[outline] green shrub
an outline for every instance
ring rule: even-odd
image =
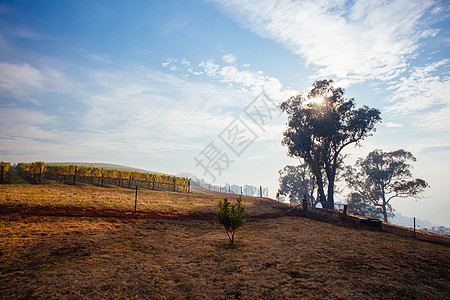
[[[218,204],[219,210],[218,208],[217,218],[218,222],[224,226],[231,245],[234,245],[234,239],[235,233],[238,228],[244,224],[245,220],[244,216],[245,208],[242,204],[240,199],[238,199],[236,204],[231,205],[226,198],[223,200],[219,200]]]

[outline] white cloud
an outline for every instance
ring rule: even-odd
[[[66,91],[72,87],[73,85],[70,79],[60,72],[51,68],[47,68],[39,69],[28,64],[22,64],[0,63],[0,91],[7,95],[15,97],[21,101],[27,101],[36,104],[41,104],[38,99],[40,94],[46,91],[57,92]]]
[[[84,74],[63,91],[50,84],[49,79],[68,78],[64,74],[55,70],[33,67],[26,64],[0,64],[0,91],[9,93],[14,97],[29,96],[39,98],[41,94],[49,97],[66,99],[70,96],[70,107],[77,106],[76,111],[47,111],[45,106],[37,107],[33,110],[19,108],[22,104],[17,102],[15,107],[2,106],[0,113],[0,121],[1,135],[0,150],[16,157],[32,157],[49,160],[45,157],[35,157],[40,152],[42,156],[63,157],[58,152],[68,148],[66,157],[71,160],[81,157],[119,157],[123,152],[133,156],[162,157],[179,157],[197,152],[204,146],[204,140],[216,137],[233,119],[246,103],[252,99],[251,95],[209,83],[190,81],[179,77],[140,67],[102,71],[86,69]],[[29,147],[21,148],[29,141]],[[35,156],[24,156],[31,153]],[[71,120],[65,120],[68,115]],[[77,152],[76,157],[70,157]]]
[[[392,122],[383,122],[382,125],[389,128],[399,128],[403,127],[403,124],[396,123]]]
[[[191,62],[184,59],[180,60],[176,58],[168,58],[162,65],[172,71],[182,71],[182,70],[194,75],[200,75],[204,74],[209,77],[214,78],[223,83],[225,83],[230,87],[234,87],[237,92],[254,97],[264,90],[266,94],[276,101],[284,100],[298,93],[297,91],[289,90],[288,89],[284,90],[281,83],[277,78],[267,75],[262,71],[240,70],[236,65],[225,65],[223,66],[216,63],[212,59],[200,62],[198,65],[194,66]],[[223,60],[229,64],[236,62],[236,57],[232,54],[227,54],[223,56]],[[249,68],[248,64],[242,67]]]
[[[256,71],[256,72],[248,70],[241,71],[235,66],[221,66],[215,63],[211,60],[199,63],[199,66],[203,68],[206,75],[217,78],[221,81],[226,83],[239,85],[254,95],[258,94],[263,90],[272,98],[277,101],[286,99],[291,96],[298,93],[297,91],[285,90],[282,89],[282,85],[277,78],[265,75],[263,71]]]
[[[29,29],[24,27],[16,27],[9,25],[10,29],[8,33],[8,34],[11,38],[20,39],[40,40],[45,38],[46,37],[42,34]]]
[[[110,64],[112,63],[108,56],[104,54],[99,55],[97,54],[86,53],[86,58],[96,61],[105,63]]]
[[[396,77],[406,69],[408,59],[414,56],[421,39],[435,35],[437,31],[426,26],[421,20],[425,13],[433,7],[434,2],[430,0],[410,1],[403,0],[393,1],[374,1],[358,0],[353,2],[343,1],[319,1],[315,0],[299,1],[282,0],[278,1],[272,0],[266,1],[216,0],[224,10],[244,25],[264,37],[269,37],[284,44],[306,60],[306,63],[315,66],[318,70],[314,77],[322,77],[331,76],[337,79],[345,78],[348,84],[374,79],[389,80]]]
[[[28,92],[33,91],[39,91],[43,89],[45,79],[41,72],[28,64],[20,64],[0,63],[0,89],[4,92],[10,93],[14,96],[21,97],[25,96]]]
[[[0,116],[1,138],[4,140],[20,139],[41,140],[57,139],[61,136],[56,131],[52,130],[59,125],[57,118],[41,111],[36,111],[17,108],[3,108],[0,112]]]
[[[93,73],[91,81],[98,87],[96,92],[85,93],[84,103],[88,106],[88,110],[85,114],[85,125],[90,128],[96,128],[103,131],[110,127],[111,139],[120,139],[127,136],[136,137],[136,139],[160,140],[173,143],[173,148],[176,149],[180,143],[189,144],[195,139],[218,134],[231,120],[230,110],[241,107],[243,100],[248,101],[249,97],[243,94],[212,84],[187,81],[178,77],[147,69],[142,68],[138,70],[121,71],[104,73]]]
[[[448,132],[450,131],[450,106],[445,106],[437,111],[426,113],[428,114],[423,114],[422,116],[418,117],[417,121],[415,122],[417,126],[435,129],[439,129],[444,130]]]
[[[229,64],[234,64],[236,62],[236,58],[233,54],[229,53],[230,54],[225,54],[222,58],[223,61]]]
[[[191,64],[191,62],[187,60],[184,58],[183,58],[180,63],[185,66],[190,66]]]
[[[450,120],[450,76],[438,76],[434,73],[442,68],[450,68],[450,59],[445,59],[430,64],[424,67],[414,67],[410,72],[409,77],[403,77],[389,88],[393,91],[392,96],[389,100],[393,104],[385,108],[386,112],[399,115],[410,115],[420,113],[416,118],[420,118],[415,123],[421,127],[442,128],[450,128],[448,120]]]

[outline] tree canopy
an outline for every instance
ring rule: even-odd
[[[354,168],[349,166],[346,171],[345,178],[350,188],[354,190],[349,196],[349,199],[359,199],[360,202],[373,207],[378,214],[382,215],[385,222],[387,222],[389,216],[393,211],[390,201],[394,198],[399,198],[418,197],[429,185],[425,180],[418,178],[412,179],[411,166],[409,162],[415,162],[416,158],[409,152],[402,149],[390,152],[384,152],[380,149],[376,149],[367,155],[367,157],[358,159]]]
[[[317,203],[313,195],[315,188],[315,177],[310,171],[305,164],[302,164],[297,166],[286,166],[281,170],[279,172],[280,176],[279,180],[279,184],[278,194],[282,196],[289,196],[290,203],[295,204],[300,202],[306,194],[307,200],[309,205],[314,207]]]
[[[375,130],[375,124],[381,120],[379,109],[364,107],[356,109],[355,98],[344,98],[344,88],[333,88],[333,80],[323,80],[314,82],[312,89],[306,96],[302,94],[292,97],[280,104],[280,108],[288,115],[288,126],[284,133],[282,144],[288,147],[288,156],[300,158],[304,161],[316,178],[319,198],[324,208],[334,208],[334,188],[337,168],[341,165],[343,158],[342,149],[351,144],[358,144]],[[317,98],[321,101],[311,101]],[[327,193],[324,192],[327,183]]]
[[[217,214],[217,218],[218,222],[224,226],[231,245],[234,245],[234,239],[236,230],[244,224],[245,220],[244,214],[245,212],[245,208],[242,204],[241,199],[237,199],[236,204],[231,204],[226,198],[223,200],[219,199],[218,206],[219,208]]]

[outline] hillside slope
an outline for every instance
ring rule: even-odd
[[[296,216],[282,216],[279,212],[286,210],[286,206],[269,199],[242,197],[248,213],[246,223],[237,232],[237,247],[229,247],[224,229],[214,219],[218,198],[224,196],[199,193],[180,193],[143,190],[138,190],[138,215],[133,214],[135,190],[115,187],[106,188],[84,185],[69,185],[53,183],[38,185],[0,185],[0,207],[15,207],[14,211],[0,211],[0,298],[74,298],[97,299],[113,298],[174,299],[196,298],[227,299],[234,298],[253,299],[257,298],[270,299],[447,299],[450,288],[450,252],[448,246],[428,243],[379,231],[341,226]],[[83,213],[69,216],[63,213],[71,209]],[[32,209],[40,209],[41,215],[34,214]],[[97,214],[106,210],[106,215]]]
[[[97,186],[83,184],[77,185],[70,185],[61,183],[37,184],[10,184],[0,185],[0,204],[11,205],[31,206],[82,207],[109,209],[116,209],[126,211],[134,211],[136,195],[134,189],[111,187],[106,188]],[[194,213],[216,213],[219,198],[227,198],[234,202],[238,195],[216,193],[212,194],[196,192],[186,193],[163,191],[158,191],[146,189],[139,189],[137,197],[137,210],[141,212],[148,212],[152,211],[163,212]],[[276,213],[283,211],[286,206],[273,200],[247,196],[242,196],[242,200],[248,214],[252,215]]]

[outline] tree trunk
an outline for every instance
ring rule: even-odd
[[[383,198],[383,203],[382,207],[384,222],[388,222],[388,217],[386,208],[386,204]]]
[[[335,176],[332,176],[335,174],[331,174],[330,178],[328,178],[328,182],[327,199],[327,206],[329,206],[325,208],[331,209],[334,209],[334,188]]]
[[[321,203],[323,208],[326,208],[326,198],[323,187],[323,181],[321,177],[320,176],[316,176],[316,178],[318,186],[318,194],[319,200]]]
[[[385,190],[383,185],[382,188],[382,210],[383,214],[384,222],[388,222],[388,219],[386,205],[387,205],[385,195]]]

